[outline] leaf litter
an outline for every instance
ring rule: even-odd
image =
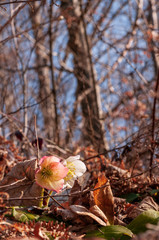
[[[85,153],[85,160],[89,157],[90,161],[86,161],[87,171],[84,175],[74,182],[74,185],[70,191],[66,189],[59,194],[53,194],[48,208],[38,208],[41,194],[41,187],[36,184],[35,179],[35,172],[37,159],[26,160],[18,152],[12,143],[3,140],[3,151],[1,151],[0,172],[1,179],[0,184],[0,239],[82,239],[86,239],[90,232],[95,239],[103,238],[107,239],[111,238],[118,239],[126,235],[128,239],[145,239],[144,236],[151,236],[155,238],[159,232],[157,223],[159,218],[157,217],[159,213],[159,180],[157,175],[151,180],[145,170],[145,174],[137,168],[133,167],[133,175],[131,166],[125,162],[116,162],[103,156],[98,156],[98,153],[91,149],[91,153],[92,159],[88,153],[88,149],[84,149]],[[46,192],[43,198],[44,203],[48,193]],[[142,232],[138,232],[138,228],[142,228]]]

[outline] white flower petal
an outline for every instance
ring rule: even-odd
[[[83,175],[86,171],[86,166],[80,159],[80,155],[76,155],[78,156],[72,156],[66,159],[63,163],[69,170],[67,176],[64,178],[65,182],[65,186],[70,188],[71,187],[73,186],[75,180],[79,177]]]
[[[84,163],[81,161],[80,160],[76,160],[76,161],[72,163],[75,164],[75,175],[78,177],[82,176],[86,171],[86,167]]]
[[[77,160],[80,160],[80,155],[76,155],[78,156],[71,156],[69,157],[64,161],[69,162],[73,162]]]

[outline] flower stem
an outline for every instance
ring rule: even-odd
[[[43,205],[43,200],[44,192],[44,188],[42,188],[41,193],[41,197],[42,197],[39,202],[39,207],[41,207],[42,209]]]
[[[48,197],[46,199],[46,206],[48,207],[49,202],[50,198],[51,195],[53,191],[51,191],[48,193]]]

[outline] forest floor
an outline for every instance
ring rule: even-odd
[[[126,154],[121,154],[120,158],[114,157],[110,159],[102,154],[98,154],[90,147],[81,150],[83,159],[87,167],[85,174],[74,182],[74,186],[69,190],[65,189],[58,194],[55,193],[50,196],[50,201],[47,207],[46,202],[49,193],[46,189],[43,198],[43,207],[39,207],[40,195],[41,188],[36,183],[34,179],[35,175],[35,166],[36,158],[27,159],[20,153],[19,148],[15,146],[13,142],[0,137],[0,234],[0,238],[5,240],[14,239],[49,239],[63,240],[68,239],[127,239],[138,239],[142,240],[149,239],[159,239],[159,187],[158,160],[152,165],[151,172],[143,163],[139,157],[134,161],[128,161],[131,150],[126,151],[127,146],[122,150]]]

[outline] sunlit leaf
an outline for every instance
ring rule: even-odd
[[[27,216],[28,220],[38,220],[39,219],[39,215],[27,212],[28,211],[23,211],[23,213]]]
[[[94,196],[94,200],[97,206],[103,211],[107,218],[110,224],[113,224],[114,222],[114,200],[112,192],[109,181],[108,180],[105,176],[106,175],[102,175],[98,178],[98,182],[95,186],[94,189],[99,188],[93,192]]]
[[[159,220],[159,211],[151,210],[147,210],[149,211],[146,211],[142,213],[137,217],[127,226],[134,234],[139,234],[137,233],[143,232],[147,230],[146,224],[150,223],[151,224],[157,224],[157,223]]]
[[[28,221],[29,220],[25,214],[20,210],[19,211],[14,208],[12,210],[12,215],[15,219],[16,220],[21,222],[25,222],[24,223]]]
[[[108,226],[100,228],[100,229],[98,232],[97,230],[87,234],[87,237],[92,237],[90,236],[96,237],[94,236],[99,237],[109,240],[115,239],[119,240],[117,239],[122,239],[123,236],[125,240],[126,239],[130,239],[133,235],[133,233],[127,228],[123,226],[117,225],[110,225],[112,226]]]
[[[128,214],[128,217],[134,219],[140,215],[142,213],[146,211],[151,210],[159,211],[159,207],[157,203],[154,201],[152,197],[148,196],[144,198],[141,202],[136,205],[136,207],[132,208]]]
[[[15,220],[22,222],[25,222],[34,220],[38,220],[39,219],[39,215],[33,214],[28,212],[24,210],[17,210],[14,206],[12,209],[12,213],[13,214],[9,215],[15,218]]]
[[[70,208],[72,212],[78,215],[84,217],[82,218],[86,218],[90,217],[89,218],[94,220],[100,224],[100,225],[105,226],[106,226],[106,224],[102,219],[98,217],[94,214],[89,211],[88,209],[83,206],[77,205],[71,205]]]

